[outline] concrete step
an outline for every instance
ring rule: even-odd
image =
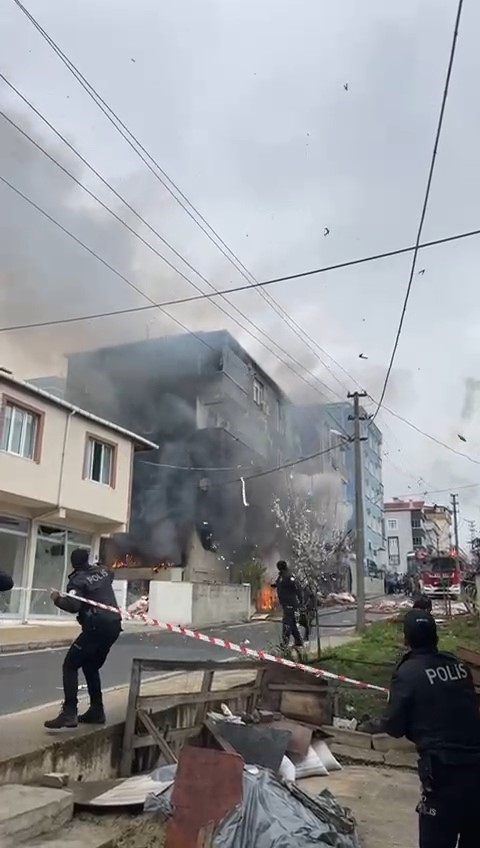
[[[20,844],[17,848],[116,848],[119,832],[107,827],[86,822],[74,821],[67,827],[48,836],[39,837]]]
[[[18,844],[52,832],[58,830],[67,824],[73,817],[73,795],[69,792],[62,790],[41,787],[10,784],[0,787],[0,848],[17,848]]]

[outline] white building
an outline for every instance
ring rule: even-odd
[[[0,568],[12,575],[15,586],[12,592],[0,597],[0,618],[14,618],[25,621],[40,616],[58,616],[62,613],[50,602],[49,589],[64,589],[69,569],[70,552],[76,547],[86,547],[95,555],[98,551],[101,536],[124,531],[128,528],[134,451],[155,449],[157,445],[73,405],[0,369]]]
[[[428,505],[423,501],[403,500],[396,498],[384,504],[386,545],[387,551],[387,569],[392,572],[406,573],[408,555],[421,550],[432,553],[445,552],[450,547],[451,512],[447,507],[436,505]]]

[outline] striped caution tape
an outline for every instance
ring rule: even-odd
[[[162,630],[175,633],[220,647],[225,649],[251,658],[274,663],[302,671],[317,677],[336,681],[366,690],[370,690],[388,694],[388,689],[351,678],[271,654],[262,650],[256,650],[249,648],[242,644],[237,644],[225,639],[208,635],[182,626],[160,621],[143,613],[134,613],[75,595],[75,600],[111,612],[118,614],[123,618],[131,620],[141,619],[145,624],[157,627]],[[58,592],[62,597],[71,597],[63,592]]]

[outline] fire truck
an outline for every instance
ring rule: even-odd
[[[413,576],[418,585],[418,590],[425,595],[443,597],[447,595],[454,598],[460,597],[463,576],[467,565],[463,558],[453,550],[437,554],[430,553],[425,550],[419,550],[407,556],[407,573]]]

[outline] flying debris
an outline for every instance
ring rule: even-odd
[[[359,356],[360,359],[368,360],[368,356],[364,355],[366,354],[360,353]]]
[[[424,275],[425,271],[425,269],[422,269],[418,271],[418,275]]]
[[[467,442],[467,440],[463,435],[459,434],[457,434],[459,440],[465,443]]]
[[[344,87],[344,90],[347,91],[349,90],[349,84],[350,83],[346,82],[343,87]]]
[[[323,234],[325,238],[327,236],[330,234],[330,229],[327,227],[326,228],[325,226]]]

